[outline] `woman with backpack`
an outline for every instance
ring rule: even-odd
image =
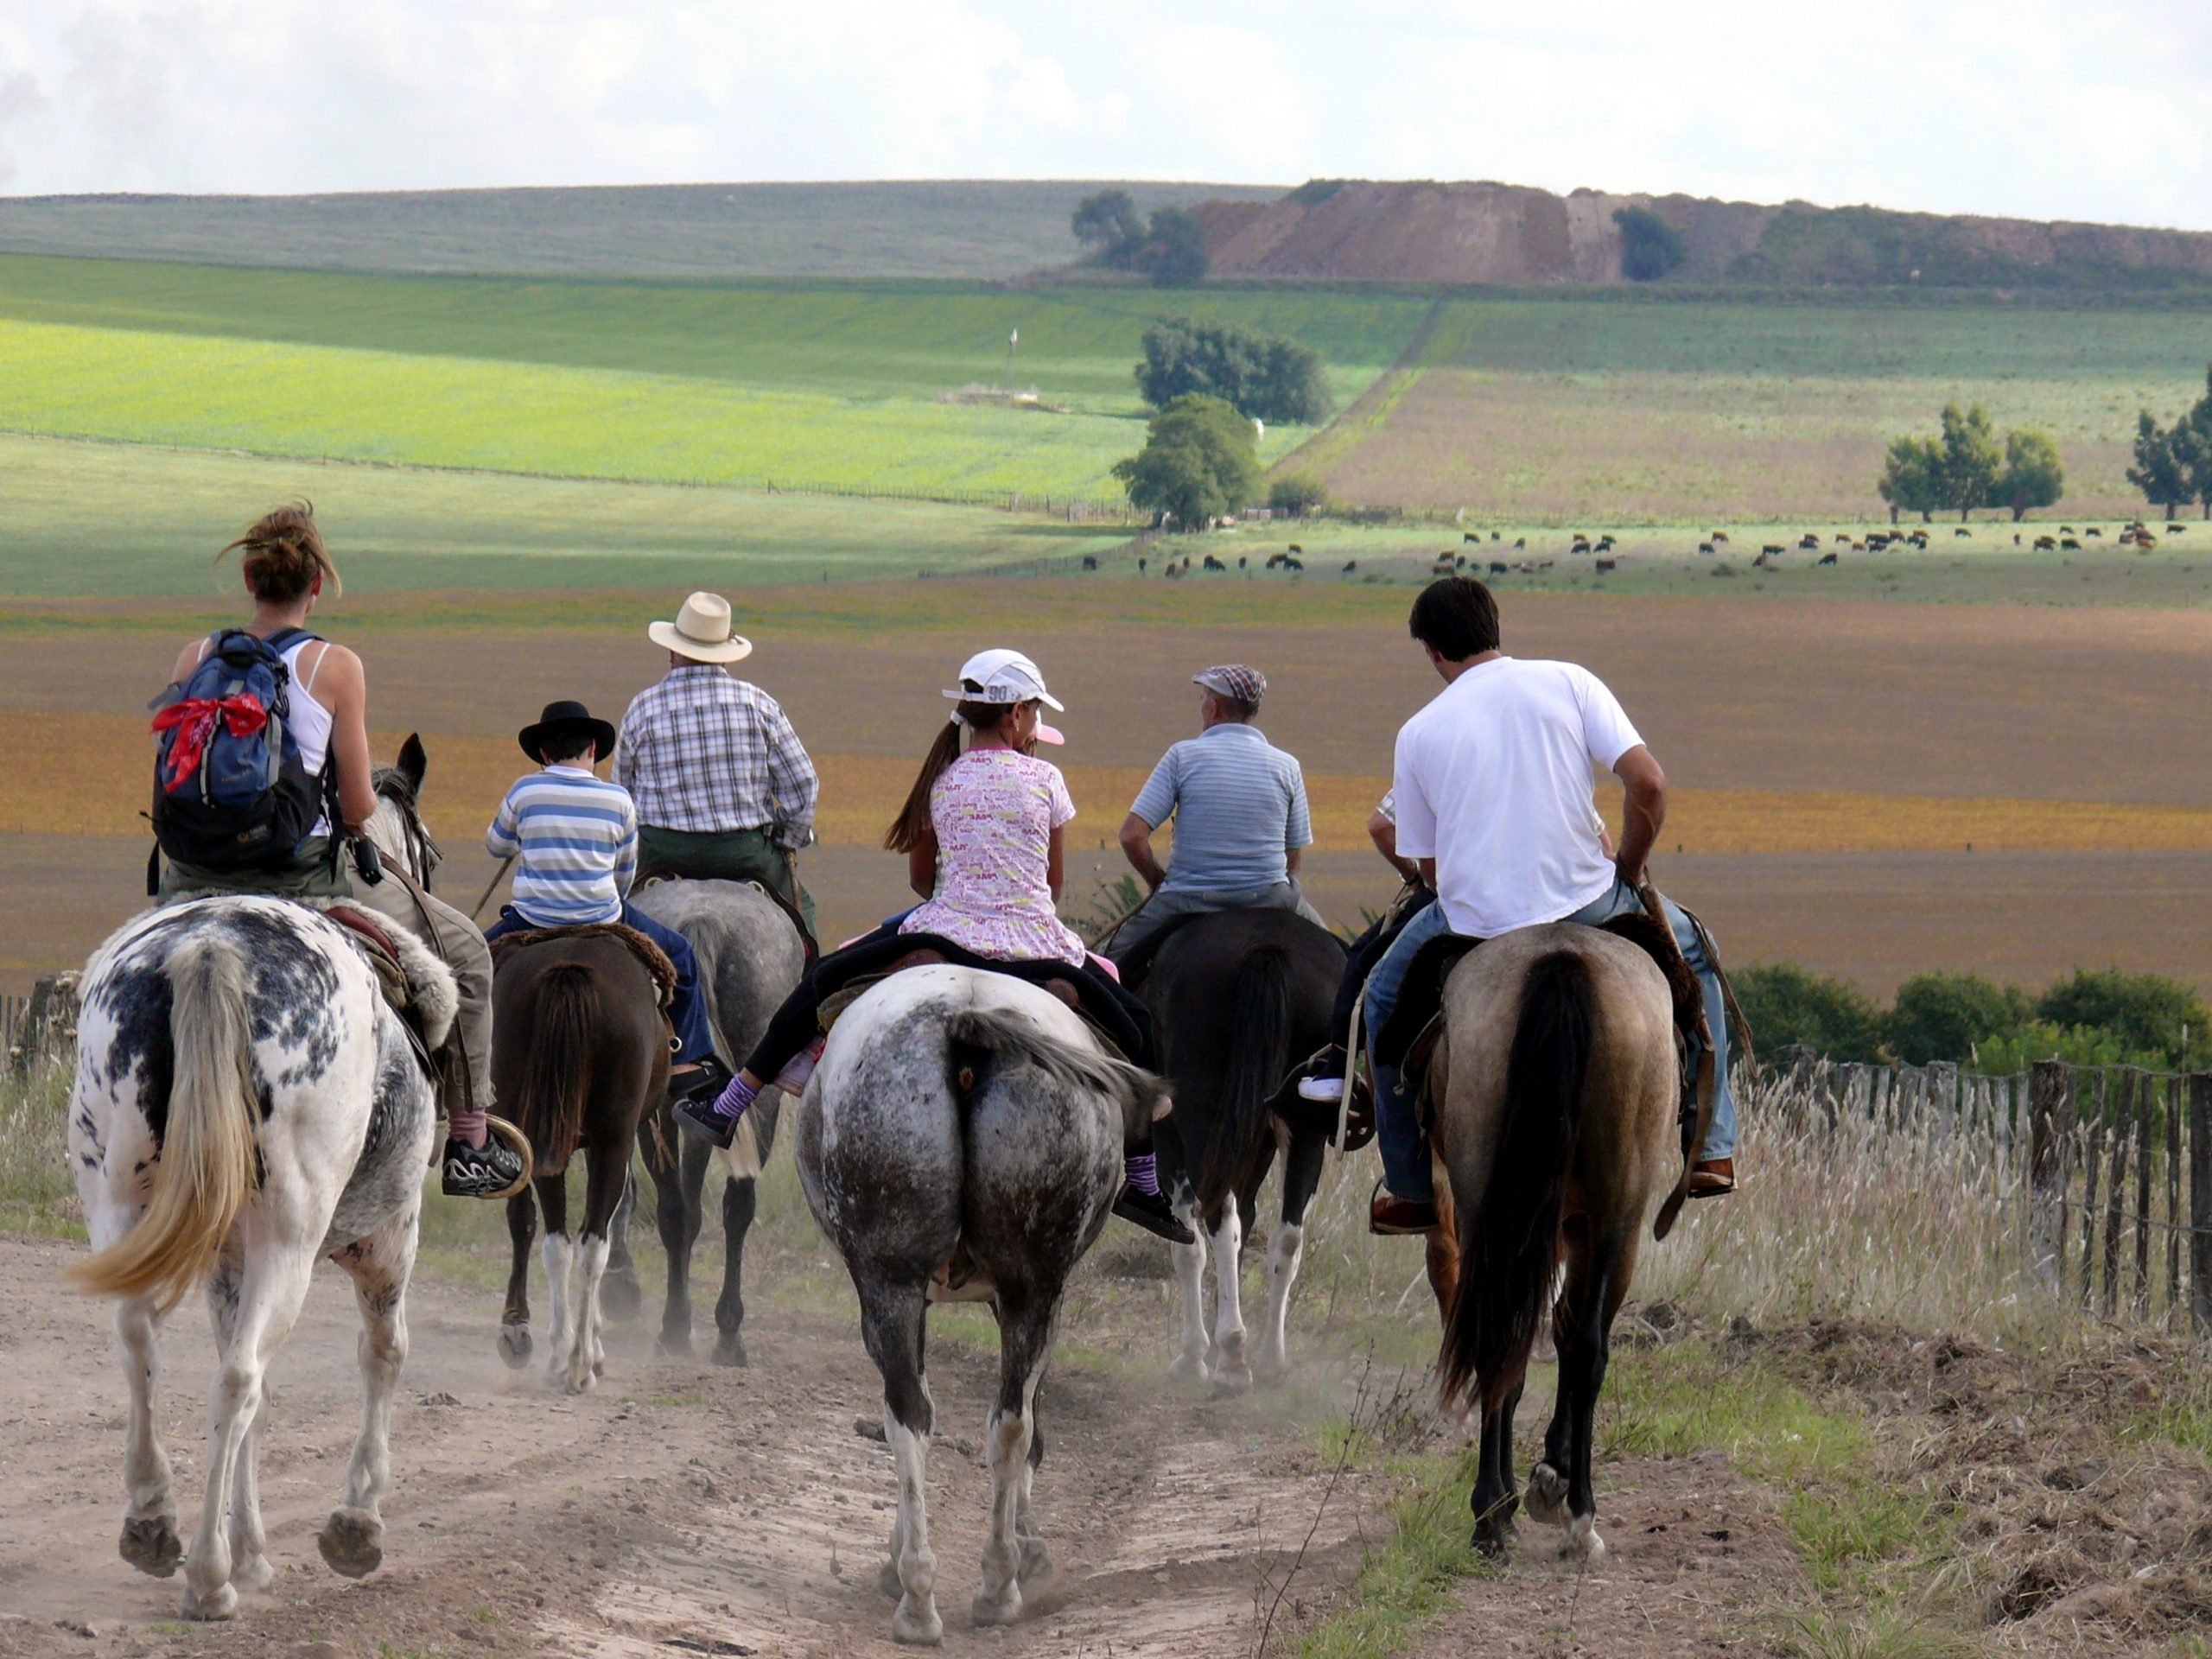
[[[447,1195],[486,1198],[503,1193],[523,1173],[518,1156],[488,1135],[491,960],[483,937],[468,918],[388,866],[378,883],[355,887],[338,856],[344,844],[377,810],[365,718],[365,669],[353,651],[322,639],[306,626],[325,590],[342,592],[338,572],[308,504],[276,508],[222,550],[238,550],[253,614],[242,626],[189,642],[177,656],[170,692],[156,705],[162,773],[211,770],[204,788],[156,790],[156,832],[168,857],[157,893],[162,902],[217,892],[306,899],[344,899],[421,941],[454,972],[461,1001],[454,1031],[466,1054],[465,1099],[443,1101],[451,1131],[440,1161]],[[231,716],[235,697],[217,722],[186,722],[175,715],[242,685],[262,689],[253,702],[265,706],[270,687],[288,716],[264,728]],[[254,740],[282,747],[273,783],[238,763]]]

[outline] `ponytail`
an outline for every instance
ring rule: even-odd
[[[935,783],[962,753],[963,727],[977,732],[995,732],[1019,705],[967,699],[956,703],[952,716],[940,728],[897,818],[887,832],[882,844],[887,851],[911,853],[931,830],[931,798]],[[963,682],[964,689],[978,690],[972,682]]]

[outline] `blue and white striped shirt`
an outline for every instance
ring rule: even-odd
[[[579,766],[556,765],[518,779],[510,789],[485,837],[486,849],[495,857],[518,857],[511,904],[524,920],[537,927],[580,925],[618,919],[636,874],[639,821],[628,791]]]
[[[1286,850],[1304,848],[1313,840],[1302,772],[1295,758],[1271,745],[1258,728],[1241,722],[1221,722],[1167,750],[1130,810],[1155,829],[1173,816],[1173,845],[1163,891],[1246,892],[1287,880]]]

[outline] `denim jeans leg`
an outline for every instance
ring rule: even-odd
[[[1376,1067],[1377,1141],[1389,1190],[1396,1197],[1421,1202],[1433,1198],[1433,1169],[1412,1101],[1406,1097],[1396,1067]],[[1378,963],[1368,980],[1363,1022],[1368,1032],[1380,1030],[1395,1006],[1414,957],[1426,942],[1450,931],[1440,905],[1434,905],[1414,917]]]
[[[1697,1158],[1700,1162],[1732,1157],[1737,1144],[1737,1117],[1730,1077],[1726,1010],[1718,976],[1712,968],[1694,926],[1678,906],[1664,900],[1669,920],[1686,960],[1700,981],[1707,1020],[1714,1041],[1715,1085],[1712,1120]]]
[[[625,902],[621,920],[658,944],[677,972],[669,1015],[679,1046],[675,1065],[696,1065],[714,1056],[712,1033],[695,954],[685,935]]]

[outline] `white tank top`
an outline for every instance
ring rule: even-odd
[[[310,639],[301,640],[280,653],[290,678],[288,698],[290,728],[305,771],[311,778],[320,774],[327,758],[333,726],[332,712],[313,696],[312,689],[329,648],[324,642]],[[299,664],[302,653],[313,648],[316,659],[303,677]],[[327,836],[331,830],[326,817],[319,819],[311,834]],[[212,639],[202,641],[200,656],[203,662],[212,645]]]

